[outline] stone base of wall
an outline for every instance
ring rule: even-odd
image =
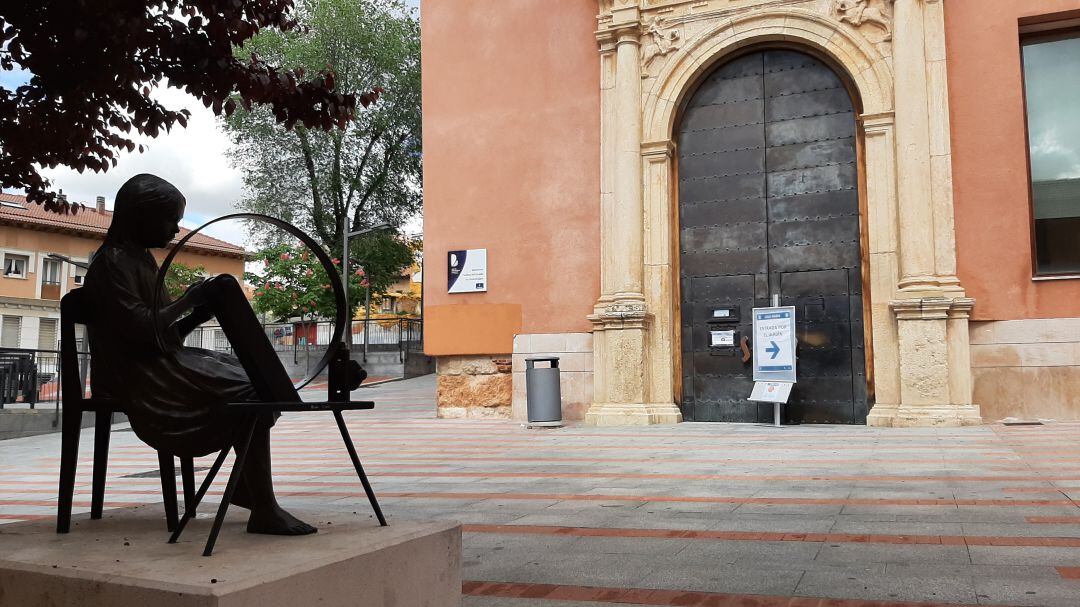
[[[983,418],[986,422],[995,422],[1008,417],[1030,419],[1080,420],[1080,318],[1038,319],[1011,321],[970,322],[972,368],[974,381],[974,403],[981,406]]]
[[[509,355],[473,355],[469,356],[441,356],[436,359],[437,387],[437,416],[441,418],[511,418],[512,389],[511,360]]]
[[[525,372],[525,358],[544,356],[557,356],[560,360],[560,387],[562,399],[562,416],[564,421],[584,421],[585,415],[593,400],[593,337],[591,333],[561,333],[557,334],[524,334],[515,336],[513,360],[513,396],[512,419],[527,421],[527,402]]]

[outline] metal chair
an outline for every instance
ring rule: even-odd
[[[94,412],[95,416],[91,519],[101,519],[103,512],[104,495],[113,413],[127,413],[126,404],[118,400],[96,397],[85,398],[84,387],[85,374],[80,366],[75,331],[75,324],[87,325],[92,322],[92,306],[82,289],[74,289],[61,299],[61,383],[62,397],[61,446],[57,522],[57,533],[69,532],[83,413]],[[158,458],[167,528],[171,532],[178,527],[178,512],[173,454],[158,451]],[[193,511],[195,507],[194,462],[192,458],[180,458],[185,509]]]
[[[227,404],[230,413],[244,417],[238,428],[236,444],[237,454],[202,555],[211,556],[239,479],[257,422],[257,415],[263,413],[329,411],[333,413],[342,439],[354,468],[376,517],[381,526],[387,526],[386,520],[359,458],[343,416],[343,411],[370,410],[374,408],[374,402],[370,401],[345,401],[298,402],[236,402]],[[221,451],[205,477],[192,502],[185,501],[185,512],[169,539],[169,543],[176,543],[187,524],[194,517],[194,509],[202,500],[221,467],[231,447],[227,446]]]

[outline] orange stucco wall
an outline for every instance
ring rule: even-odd
[[[1080,279],[1038,282],[1032,281],[1032,251],[1026,131],[1019,30],[1021,22],[1035,17],[1080,9],[1080,0],[947,0],[945,6],[951,115],[952,121],[955,205],[959,275],[967,292],[976,299],[974,320],[1002,320],[1080,316]]]
[[[599,58],[594,34],[597,3],[578,0],[425,0],[421,5],[423,60],[425,235],[425,343],[429,354],[511,353],[513,333],[553,333],[589,331],[587,317],[599,294]],[[486,248],[488,257],[488,293],[447,295],[447,250]],[[481,314],[467,313],[462,308],[476,305]]]

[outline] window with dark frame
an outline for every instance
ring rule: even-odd
[[[1036,276],[1080,275],[1080,29],[1025,36],[1022,40],[1023,67],[1027,120],[1034,247],[1034,272]]]
[[[23,255],[5,254],[4,259],[4,276],[12,278],[26,278],[29,258]]]
[[[52,259],[47,259],[43,261],[41,280],[43,285],[60,285],[60,262]]]

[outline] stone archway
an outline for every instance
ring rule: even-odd
[[[867,253],[876,404],[867,423],[879,425],[956,425],[980,422],[978,408],[972,405],[967,320],[971,305],[956,279],[942,5],[938,0],[896,0],[878,0],[860,0],[853,4],[875,9],[888,19],[853,18],[845,8],[853,3],[813,1],[761,1],[736,8],[696,11],[683,1],[600,0],[602,179],[601,203],[602,295],[594,310],[594,402],[585,419],[596,424],[670,423],[682,420],[675,402],[680,334],[677,325],[677,246],[673,131],[684,99],[704,72],[744,46],[765,43],[796,43],[826,56],[851,79],[861,101],[862,172],[865,181]],[[897,100],[893,91],[902,88],[906,93]]]

